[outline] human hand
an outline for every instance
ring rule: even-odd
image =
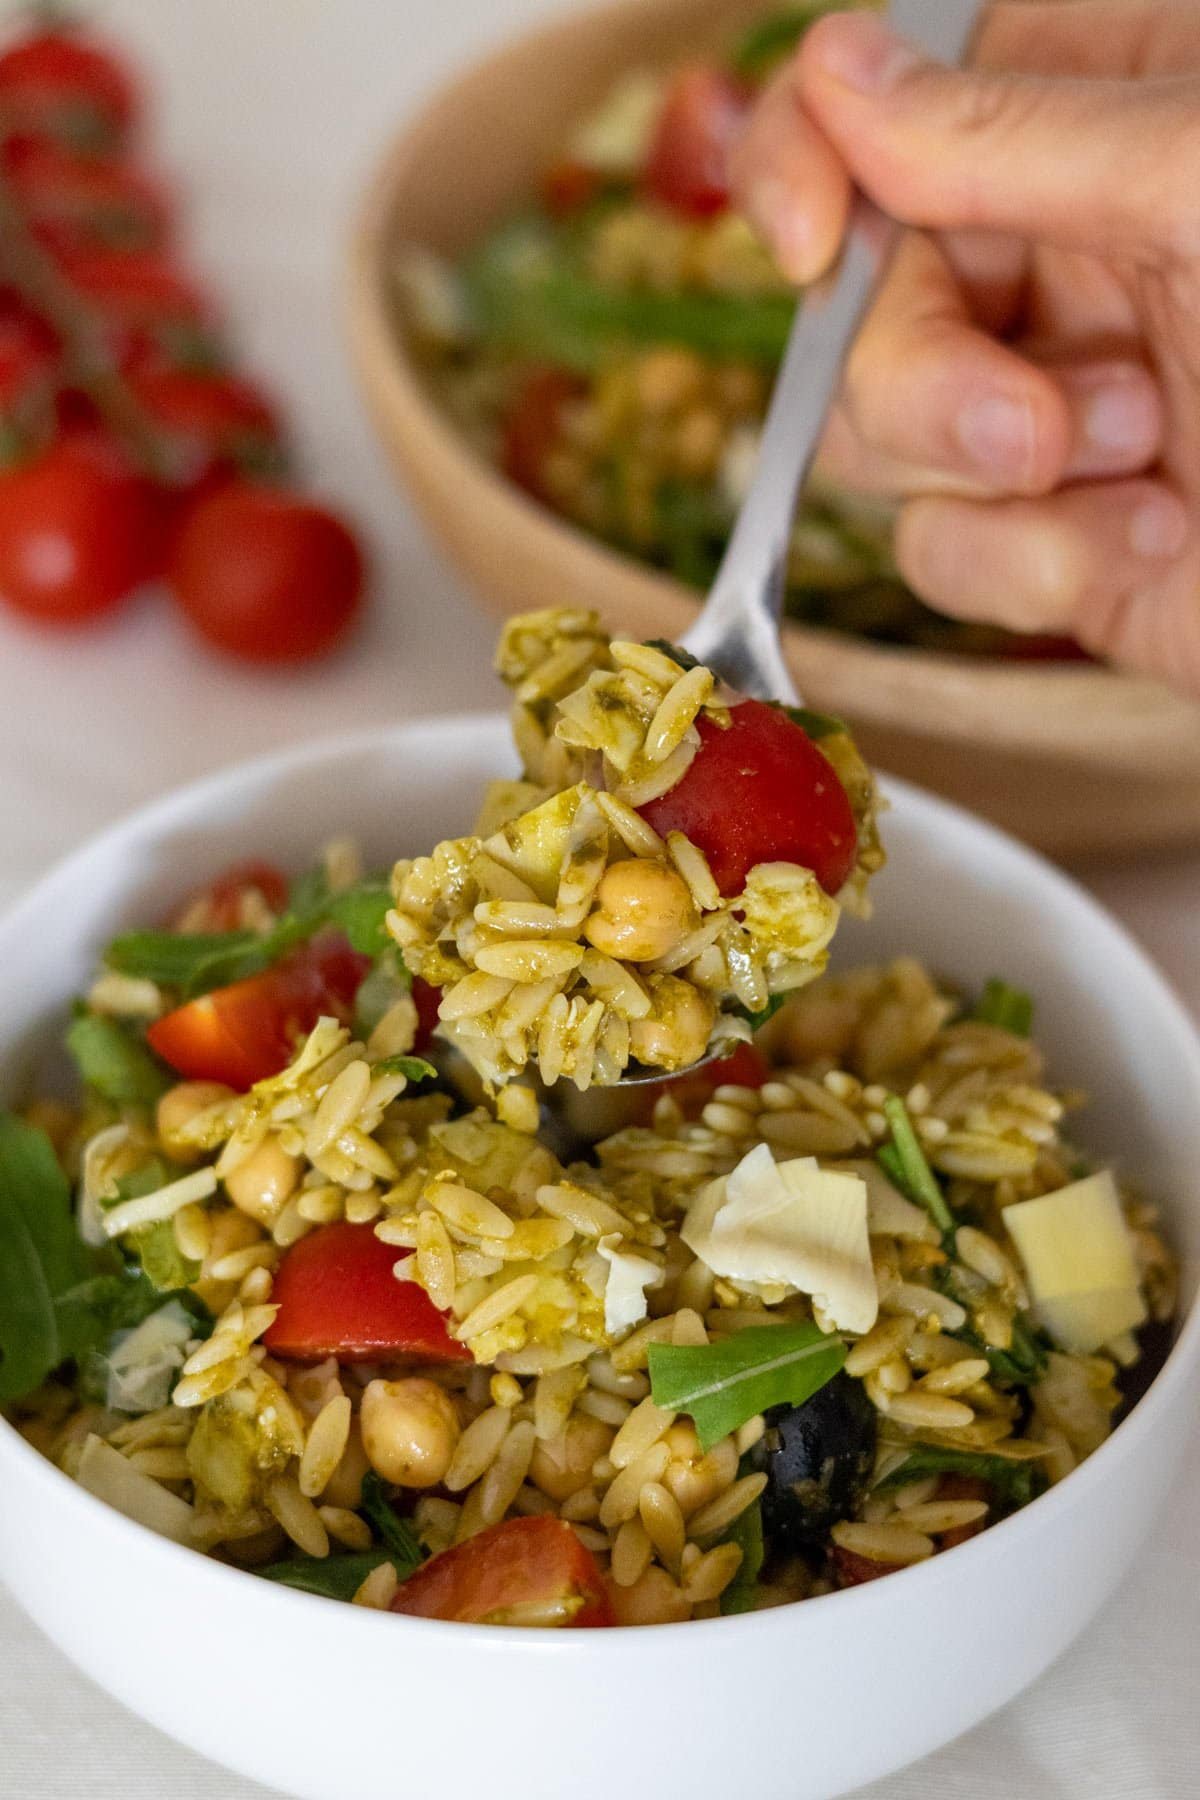
[[[905,579],[935,607],[1020,630],[1072,634],[1093,652],[1200,694],[1200,7],[1195,0],[1047,0],[997,6],[988,14],[972,72],[951,71],[924,60],[869,12],[820,20],[765,95],[735,158],[734,177],[744,205],[797,283],[812,282],[834,258],[846,225],[852,182],[910,227],[853,353],[823,455],[834,478],[901,498],[895,549]]]

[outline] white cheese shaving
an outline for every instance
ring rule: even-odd
[[[874,1324],[878,1310],[878,1292],[870,1254],[867,1221],[867,1188],[860,1176],[821,1169],[814,1158],[799,1158],[777,1165],[766,1145],[751,1150],[728,1176],[708,1184],[694,1199],[680,1232],[683,1240],[717,1276],[760,1286],[778,1285],[810,1295],[838,1328],[864,1334]]]
[[[1086,1355],[1144,1322],[1148,1313],[1140,1289],[1133,1247],[1116,1182],[1110,1170],[1101,1171],[1038,1198],[1009,1205],[1004,1212],[1004,1223],[1020,1254],[1036,1314],[1062,1348]]]
[[[622,1239],[614,1233],[599,1238],[597,1245],[598,1253],[608,1263],[608,1274],[604,1289],[605,1327],[609,1335],[616,1337],[647,1317],[648,1309],[644,1290],[662,1280],[663,1270],[656,1262],[621,1248]]]
[[[195,1323],[178,1300],[171,1300],[143,1320],[136,1328],[120,1335],[108,1358],[106,1404],[110,1410],[139,1415],[166,1405],[176,1376],[185,1361],[186,1346],[195,1332]]]
[[[662,108],[664,85],[662,76],[636,70],[616,85],[602,106],[578,125],[568,145],[571,156],[586,167],[610,176],[627,177],[635,176],[646,160],[651,137]]]

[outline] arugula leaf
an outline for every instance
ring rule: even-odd
[[[1019,1314],[1012,1320],[1012,1340],[1007,1350],[987,1345],[978,1333],[967,1327],[954,1334],[987,1359],[991,1374],[1013,1386],[1028,1386],[1039,1380],[1047,1365],[1047,1350],[1039,1335],[1029,1328]]]
[[[365,1552],[337,1554],[323,1558],[302,1556],[257,1569],[253,1573],[267,1580],[313,1594],[349,1602],[370,1573],[384,1562],[391,1561],[401,1581],[412,1571],[384,1550],[377,1549]]]
[[[644,640],[646,647],[657,650],[678,664],[683,671],[688,672],[702,666],[697,659],[680,646],[663,639]]]
[[[877,1159],[891,1180],[906,1196],[926,1210],[945,1236],[953,1238],[956,1222],[921,1147],[904,1103],[898,1096],[890,1095],[884,1102],[883,1111],[892,1131],[892,1143],[877,1152]]]
[[[33,1390],[72,1352],[61,1332],[55,1301],[90,1273],[88,1255],[75,1230],[69,1188],[46,1134],[10,1113],[0,1115],[0,1404],[16,1400]]]
[[[168,1219],[138,1228],[126,1235],[126,1241],[136,1255],[144,1274],[160,1301],[162,1296],[190,1286],[199,1276],[201,1265],[198,1261],[185,1257],[178,1247],[172,1221]]]
[[[652,1396],[657,1406],[691,1415],[704,1452],[756,1414],[778,1404],[802,1405],[841,1369],[848,1351],[840,1337],[825,1335],[813,1321],[749,1328],[703,1346],[650,1345],[649,1356]]]
[[[736,1543],[743,1551],[742,1561],[733,1579],[720,1596],[720,1610],[723,1615],[741,1614],[755,1610],[758,1582],[765,1556],[761,1504],[758,1500],[735,1520],[721,1541]]]
[[[874,1492],[881,1493],[936,1474],[951,1473],[973,1476],[985,1482],[992,1488],[1001,1504],[1012,1510],[1023,1506],[1042,1492],[1047,1484],[1045,1476],[1033,1463],[1018,1461],[988,1453],[963,1451],[947,1447],[919,1444],[914,1447],[901,1464],[875,1485]]]
[[[335,895],[328,901],[324,910],[324,921],[341,929],[355,952],[377,958],[392,945],[385,926],[386,916],[393,904],[390,886],[386,881],[369,881]]]
[[[770,995],[764,1007],[756,1011],[751,1010],[740,1003],[735,1004],[733,1011],[748,1021],[753,1032],[756,1032],[772,1018],[786,1002],[789,996],[785,993]]]
[[[331,897],[327,873],[323,864],[319,863],[310,867],[291,882],[288,895],[288,912],[301,916],[319,912]]]
[[[123,934],[109,944],[104,959],[106,966],[127,975],[150,980],[162,986],[185,989],[190,987],[197,973],[208,964],[254,951],[263,941],[261,934],[247,930],[213,933],[182,933],[142,930]]]
[[[337,926],[359,953],[378,957],[390,945],[383,922],[392,902],[387,882],[374,878],[331,896],[323,875],[318,870],[292,888],[291,909],[266,933],[242,930],[220,933],[185,934],[148,931],[131,932],[114,939],[105,953],[105,965],[129,975],[142,977],[178,989],[189,999],[264,971],[292,949],[328,925]]]
[[[153,1105],[170,1084],[172,1079],[132,1030],[116,1020],[98,1014],[82,1013],[72,1021],[66,1035],[66,1045],[78,1068],[83,1082],[105,1098],[119,1105],[134,1104]]]
[[[986,982],[981,996],[974,1009],[972,1016],[975,1020],[996,1026],[1021,1037],[1028,1037],[1032,1029],[1034,1007],[1032,998],[1028,993],[1013,986],[1002,979],[993,977]]]
[[[847,733],[847,726],[840,718],[803,707],[787,706],[783,708],[789,718],[801,728],[811,740],[818,741],[825,737]]]
[[[425,1553],[410,1525],[397,1513],[387,1498],[382,1480],[375,1471],[369,1471],[363,1480],[359,1510],[365,1515],[389,1554],[402,1581],[424,1561]]]
[[[422,1057],[399,1054],[383,1058],[371,1065],[373,1075],[396,1073],[404,1074],[408,1080],[414,1084],[437,1077],[438,1072],[435,1066]]]
[[[412,990],[412,978],[400,955],[393,947],[379,957],[358,988],[354,1009],[355,1033],[366,1041],[389,1009]]]

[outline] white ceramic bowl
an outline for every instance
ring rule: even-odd
[[[601,1800],[642,1786],[669,1800],[754,1792],[762,1800],[830,1796],[901,1766],[964,1731],[1033,1680],[1083,1628],[1119,1580],[1155,1514],[1191,1424],[1200,1353],[1200,1320],[1193,1311],[1151,1393],[1081,1471],[1024,1511],[949,1554],[876,1583],[757,1616],[631,1631],[560,1633],[462,1626],[367,1613],[263,1583],[160,1540],[89,1497],[0,1424],[0,1572],[38,1625],[99,1684],[161,1728],[220,1762],[311,1800],[381,1800],[458,1791],[509,1800]],[[1076,887],[1020,847],[947,805],[896,784],[876,922],[847,929],[844,955],[859,959],[912,950],[964,982],[1001,972],[1037,994],[1038,1031],[1060,1074],[1096,1097],[1084,1132],[1163,1198],[1186,1262],[1185,1303],[1191,1308],[1200,1258],[1200,1043],[1173,995],[1131,941]],[[186,788],[102,835],[54,871],[0,925],[0,1090],[15,1097],[54,1041],[64,1007],[115,928],[149,917],[224,862],[258,852],[301,867],[324,838],[352,830],[379,862],[467,825],[480,784],[511,760],[502,721],[469,717],[408,726],[284,753]]]

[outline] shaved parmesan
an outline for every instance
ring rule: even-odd
[[[143,1320],[135,1329],[121,1335],[109,1356],[106,1404],[110,1410],[139,1415],[166,1405],[176,1376],[185,1361],[186,1346],[196,1330],[194,1321],[179,1301],[173,1299]]]
[[[1021,1256],[1035,1313],[1062,1349],[1086,1355],[1144,1322],[1148,1313],[1140,1291],[1132,1244],[1114,1176],[1106,1169],[1037,1199],[1015,1203],[1004,1210],[1004,1223]]]
[[[620,1248],[622,1239],[615,1233],[600,1238],[596,1247],[609,1266],[604,1292],[605,1328],[610,1336],[622,1334],[648,1316],[645,1289],[661,1281],[663,1270],[656,1262]]]
[[[757,1286],[780,1286],[810,1295],[837,1328],[863,1334],[874,1324],[878,1310],[878,1292],[869,1248],[866,1183],[860,1175],[821,1169],[814,1158],[799,1158],[777,1165],[765,1144],[749,1152],[729,1175],[708,1184],[694,1199],[681,1230],[682,1239],[716,1275]]]
[[[193,1508],[151,1477],[134,1468],[122,1454],[96,1435],[90,1434],[85,1440],[79,1462],[76,1479],[82,1487],[134,1521],[159,1534],[181,1544],[190,1543]]]
[[[866,1157],[829,1165],[834,1171],[859,1175],[867,1187],[868,1232],[872,1235],[884,1235],[924,1242],[938,1243],[939,1239],[938,1229],[926,1211],[907,1199],[892,1183],[877,1162]]]

